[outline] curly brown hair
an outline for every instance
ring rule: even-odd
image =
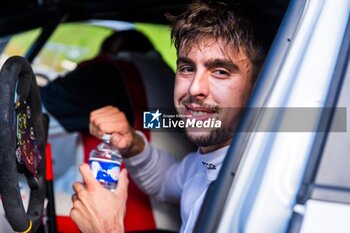
[[[167,15],[168,20],[172,23],[171,32],[171,38],[177,50],[186,48],[190,49],[194,43],[198,43],[201,39],[212,38],[217,39],[222,39],[233,46],[238,51],[243,50],[251,61],[253,65],[253,81],[259,73],[259,72],[264,59],[264,52],[262,47],[256,37],[254,29],[250,21],[241,15],[230,5],[224,2],[216,1],[206,1],[196,0],[188,6],[185,12],[177,16]]]

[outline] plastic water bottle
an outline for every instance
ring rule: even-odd
[[[118,180],[118,176],[120,171],[120,167],[122,162],[122,158],[119,151],[110,144],[111,135],[105,134],[102,138],[102,142],[95,148],[90,152],[90,156],[89,161],[90,168],[95,178],[100,182],[102,186],[112,191],[116,188]]]

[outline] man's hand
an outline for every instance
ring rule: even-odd
[[[134,130],[130,126],[126,117],[124,113],[117,108],[113,106],[106,106],[96,110],[90,113],[90,122],[89,127],[90,133],[96,137],[101,138],[106,133],[112,135],[111,140],[112,145],[118,149],[121,153],[123,157],[130,157],[139,153],[143,150],[144,146],[144,142],[141,136],[137,135]]]
[[[102,187],[98,181],[93,176],[87,163],[80,166],[80,171],[82,175],[84,183],[75,182],[73,186],[75,193],[72,197],[73,207],[70,213],[70,216],[77,225],[80,230],[84,233],[124,233],[124,226],[123,222],[125,215],[126,206],[128,181],[126,169],[123,169],[119,175],[118,180],[118,184],[116,190],[112,192]]]

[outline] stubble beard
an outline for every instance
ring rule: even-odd
[[[227,121],[226,124],[222,121],[223,125],[219,128],[212,128],[208,129],[200,128],[186,128],[185,131],[186,138],[193,144],[200,147],[210,146],[220,144],[224,142],[233,137],[235,126],[230,124]],[[219,107],[214,105],[210,105],[205,103],[201,101],[190,99],[191,100],[186,100],[182,102],[182,106],[186,106],[188,104],[194,103],[209,110],[213,111],[217,113],[216,120],[220,120],[221,111]],[[182,114],[184,113],[177,108],[178,113]],[[228,109],[223,111],[229,111]],[[185,120],[185,118],[182,119]]]
[[[202,147],[210,146],[220,144],[224,142],[233,137],[233,135],[234,127],[224,127],[226,128],[208,129],[197,129],[189,128],[185,129],[185,134],[187,139],[192,143],[197,146]]]

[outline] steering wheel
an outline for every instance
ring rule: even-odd
[[[39,90],[33,72],[29,63],[23,57],[15,56],[8,59],[4,64],[0,72],[0,192],[6,216],[13,230],[17,232],[35,232],[41,224],[46,187],[45,178],[45,157],[46,136],[45,124],[47,127],[47,121],[41,111],[41,102]],[[24,208],[19,187],[19,173],[23,173],[27,177],[27,182],[30,188],[30,198],[27,213]]]

